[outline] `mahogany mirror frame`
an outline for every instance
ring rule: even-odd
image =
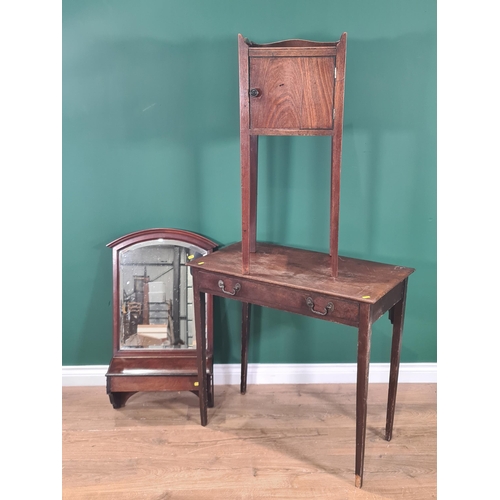
[[[113,311],[113,333],[112,337],[113,351],[112,358],[106,375],[107,383],[107,392],[114,409],[124,406],[129,397],[137,392],[148,391],[173,391],[188,390],[198,395],[197,348],[182,347],[151,349],[122,349],[120,343],[121,318],[120,301],[121,294],[120,283],[120,252],[137,244],[157,240],[173,240],[198,247],[208,254],[216,250],[218,244],[200,235],[186,230],[169,228],[152,228],[127,234],[109,243],[107,247],[112,249],[113,285],[112,307]],[[207,295],[206,299],[207,307],[206,319],[207,339],[207,368],[209,384],[209,394],[213,395],[213,296]]]

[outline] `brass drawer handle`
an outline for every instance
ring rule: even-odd
[[[241,287],[240,283],[236,283],[234,287],[232,292],[228,291],[225,290],[225,286],[223,280],[219,280],[218,283],[219,288],[223,291],[223,293],[233,296],[241,289]]]
[[[314,302],[312,298],[311,297],[307,297],[306,299],[306,303],[308,306],[311,312],[318,315],[323,316],[327,315],[328,312],[333,309],[334,306],[332,302],[329,302],[326,307],[324,311],[325,312],[318,311],[314,309]]]

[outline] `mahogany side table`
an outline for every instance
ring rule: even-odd
[[[241,393],[246,392],[247,356],[250,303],[352,326],[358,329],[356,405],[356,437],[355,486],[362,487],[366,427],[369,363],[372,324],[388,311],[393,327],[392,345],[385,439],[389,441],[392,436],[394,417],[408,277],[415,269],[339,256],[339,266],[337,279],[329,276],[331,260],[328,254],[257,242],[257,252],[250,258],[251,274],[244,274],[241,266],[242,256],[241,243],[236,243],[209,255],[193,260],[190,264],[193,280],[197,346],[197,356],[200,393],[200,409],[201,425],[207,425],[207,410],[209,394],[207,388],[206,356],[205,313],[205,294],[231,298],[242,302],[243,321],[242,330]]]

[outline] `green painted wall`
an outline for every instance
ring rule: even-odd
[[[261,43],[290,38],[336,41],[345,30],[348,34],[340,226],[340,254],[417,268],[410,278],[402,362],[436,362],[436,0],[414,0],[299,0],[211,0],[87,1],[63,0],[63,365],[107,364],[111,356],[111,252],[105,244],[129,232],[152,227],[172,227],[195,231],[225,246],[241,238],[237,33]],[[329,144],[327,138],[262,138],[260,149],[258,239],[320,251],[328,251]],[[253,316],[249,362],[282,363],[355,362],[356,329],[255,306]],[[216,363],[239,362],[239,303],[215,299]],[[391,324],[383,317],[373,327],[372,362],[389,361]]]

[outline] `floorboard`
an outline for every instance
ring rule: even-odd
[[[364,482],[362,490],[354,488],[355,414],[355,386],[351,384],[315,385],[253,385],[243,397],[236,386],[216,386],[215,408],[209,409],[208,426],[200,427],[198,397],[191,393],[139,393],[131,397],[124,408],[113,410],[103,387],[64,387],[62,391],[63,412],[62,487],[64,500],[113,499],[121,500],[144,499],[158,500],[175,499],[354,499],[436,499],[436,384],[399,384],[394,430],[391,442],[384,441],[387,388],[386,384],[370,384]]]

